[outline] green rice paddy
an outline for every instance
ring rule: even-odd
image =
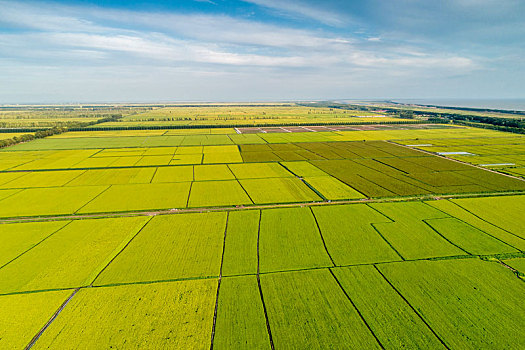
[[[321,348],[344,349],[461,349],[465,348],[524,349],[525,307],[523,303],[525,267],[525,181],[520,176],[523,137],[489,130],[435,125],[416,129],[394,126],[386,130],[344,130],[301,132],[238,133],[232,128],[69,132],[1,149],[0,155],[0,349],[127,348],[236,349],[286,349]],[[128,116],[120,123],[134,125],[142,122],[162,125],[176,110],[165,108]],[[221,107],[191,124],[210,122],[225,109]],[[253,123],[241,109],[232,109],[231,117]],[[327,110],[315,114],[294,117],[324,121]],[[449,151],[466,151],[475,155],[437,155]],[[491,163],[515,163],[515,166],[474,166]],[[285,109],[271,118],[289,120]]]

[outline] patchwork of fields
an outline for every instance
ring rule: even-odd
[[[154,109],[140,113],[125,116],[117,122],[100,123],[99,127],[111,127],[116,126],[125,127],[141,125],[155,126],[178,125],[229,125],[280,124],[309,124],[352,123],[358,124],[365,122],[376,123],[399,121],[401,118],[387,117],[381,113],[339,109],[300,106],[293,104],[274,105],[270,104],[262,105],[250,105],[238,106],[228,105],[174,106]]]
[[[464,162],[476,165],[485,168],[495,170],[511,175],[521,177],[525,177],[525,137],[513,135],[503,138],[479,138],[457,139],[444,140],[428,139],[416,140],[414,147],[429,152],[441,155]],[[406,142],[408,141],[403,141],[402,144],[411,144]]]
[[[39,216],[216,207],[226,207],[291,203],[347,201],[371,198],[381,198],[510,192],[520,193],[525,190],[524,181],[449,160],[386,141],[378,141],[378,132],[385,136],[412,137],[416,131],[443,137],[442,142],[453,141],[453,137],[479,135],[480,131],[462,128],[451,129],[445,134],[435,128],[418,130],[363,131],[327,133],[262,134],[244,135],[232,134],[159,136],[146,132],[148,136],[110,136],[78,137],[77,133],[66,139],[67,134],[14,146],[1,152],[0,167],[0,217]],[[235,136],[252,136],[262,140],[252,144],[232,144]],[[506,140],[502,133],[483,131],[490,138]],[[211,145],[194,145],[211,137],[216,144]],[[177,139],[176,146],[169,146],[161,143],[172,138]],[[361,136],[372,140],[360,141],[355,138]],[[185,140],[195,140],[191,146]]]
[[[469,348],[524,349],[525,307],[522,301],[525,290],[525,180],[466,164],[486,150],[499,150],[502,157],[519,153],[523,138],[499,132],[467,128],[399,128],[384,130],[238,134],[232,129],[97,131],[70,132],[0,150],[0,348],[7,349],[117,348],[263,349],[299,348],[458,349]],[[453,160],[430,153],[444,150],[471,150],[476,156],[449,155]],[[495,168],[509,174],[513,168]]]

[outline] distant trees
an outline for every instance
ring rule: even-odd
[[[0,140],[0,149],[6,147],[13,145],[24,142],[27,142],[32,140],[46,137],[65,132],[68,129],[64,128],[55,127],[50,129],[37,131],[33,134],[25,134],[18,136],[12,137],[12,138]],[[1,139],[1,132],[0,134],[0,139]]]

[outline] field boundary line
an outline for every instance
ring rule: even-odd
[[[504,259],[497,259],[497,263],[510,270],[516,275],[516,277],[524,282],[525,282],[525,279],[522,277],[524,274],[518,270],[507,264],[502,260]]]
[[[0,198],[0,202],[1,202],[21,192],[25,190],[24,188],[14,188],[15,192],[1,199]],[[7,187],[5,190],[9,190]]]
[[[409,182],[404,179],[397,177],[400,175],[393,173],[395,174],[388,174],[387,176],[392,179],[399,181],[405,184],[422,190],[428,192],[427,195],[432,195],[432,191],[420,186],[425,185],[432,187],[434,187],[416,179],[417,178],[410,178],[409,176],[405,176],[414,181],[413,182]],[[401,175],[410,175],[410,174],[395,167],[382,162],[375,158],[369,158],[373,161],[386,166],[402,173]],[[380,185],[380,184],[370,179],[366,178],[359,174],[356,175],[370,182],[374,183],[375,185],[395,194],[401,196],[404,194],[397,193],[392,190]],[[384,173],[367,165],[354,162],[365,167],[372,171],[382,174]],[[382,157],[381,159],[401,159],[408,158],[410,157]],[[418,181],[418,184],[413,183]]]
[[[30,163],[37,160],[41,160],[43,158],[38,158],[36,159],[31,159],[26,162],[24,162],[20,164],[14,165],[5,169],[4,169],[0,172],[8,172],[17,171],[15,170],[11,170],[11,169],[19,167]],[[15,151],[4,150],[7,148],[8,147],[5,147],[1,150],[9,152],[17,152]],[[22,143],[24,143],[23,141]],[[12,146],[14,146],[13,144]]]
[[[447,241],[449,243],[461,250],[469,255],[474,255],[474,254],[464,249],[447,238],[431,225],[428,221],[432,220],[449,219],[447,218],[438,218],[434,219],[422,219],[421,221],[425,223],[430,229],[436,233],[441,237]]]
[[[514,246],[497,237],[494,236],[488,232],[479,228],[474,225],[467,222],[459,218],[440,209],[436,207],[434,207],[425,202],[422,203],[434,209],[436,209],[443,213],[443,214],[447,215],[451,218],[453,218],[475,229],[480,231],[489,236],[512,248],[518,250],[516,251],[521,251],[521,250]],[[502,229],[490,223],[489,224],[499,229]],[[474,214],[470,213],[468,214],[470,214],[474,216]],[[483,221],[487,223],[489,222],[485,221]],[[507,233],[509,232],[505,231],[503,231]],[[481,220],[483,219],[477,218]]]
[[[126,249],[129,245],[143,230],[154,217],[153,216],[144,223],[144,224],[126,243],[109,261],[94,277],[89,284],[90,287],[92,287],[97,278],[101,275],[114,260]]]
[[[409,302],[400,292],[386,277],[375,264],[373,265],[376,270],[382,277],[390,286],[405,302],[412,310],[422,321],[427,327],[442,344],[446,349],[450,349],[444,341],[432,328],[423,317]]]
[[[339,287],[351,304],[356,311],[362,321],[368,329],[377,342],[381,349],[386,349],[373,331],[368,323],[360,311],[355,304],[346,291],[343,287],[331,268],[327,269],[329,270],[336,283],[337,283]]]
[[[42,243],[53,235],[60,231],[67,226],[73,222],[73,220],[72,220],[66,224],[58,229],[54,231],[35,244],[18,255],[17,256],[6,263],[4,265],[0,266],[0,270],[11,263],[19,258]]]
[[[379,160],[375,158],[372,158],[372,160],[376,162],[386,166],[403,173],[404,174],[409,175],[409,173],[400,169],[395,167],[395,166],[382,162]],[[400,157],[398,157],[396,158],[402,159],[404,159]],[[430,170],[432,170],[431,168]]]
[[[224,230],[223,247],[222,251],[220,268],[219,272],[217,290],[216,296],[216,300],[213,319],[211,337],[210,350],[213,350],[214,342],[216,327],[216,323],[218,311],[219,300],[219,296],[222,278],[222,274],[226,241],[227,229],[228,231],[229,212],[227,212],[225,228]]]
[[[269,338],[271,349],[273,350],[275,349],[271,330],[267,310],[266,305],[264,300],[262,288],[260,280],[260,237],[261,226],[262,216],[262,210],[259,210],[259,221],[258,225],[257,244],[257,270],[256,277],[258,285],[259,292],[263,308],[266,324],[267,331]]]
[[[72,215],[74,215],[83,208],[93,201],[105,192],[110,189],[113,185],[107,185],[107,187],[99,193],[89,200],[86,203],[76,210],[74,212]]]
[[[302,182],[311,190],[316,194],[324,201],[329,201],[325,196],[314,187],[306,181],[303,177],[298,175],[292,171],[282,163],[284,161],[278,161],[277,163],[280,165],[287,171],[293,175]],[[326,174],[329,176],[331,175]]]
[[[303,178],[300,178],[298,179],[302,182],[311,190],[317,195],[324,201],[326,202],[329,201],[325,196],[314,187],[310,184]]]
[[[149,182],[150,184],[154,183],[152,182],[155,177],[156,173],[157,174],[159,167],[156,167],[154,172]]]
[[[303,150],[305,150],[314,154],[322,158],[321,160],[333,160],[331,159],[325,158],[325,157],[318,153],[314,151],[301,146],[302,142],[293,142],[291,143],[299,147]],[[304,142],[305,143],[312,143],[310,142]],[[322,143],[324,144],[324,142],[319,142]],[[337,142],[339,141],[334,141]],[[308,161],[310,161],[309,159]]]
[[[391,190],[374,181],[363,176],[359,174],[357,174],[355,175],[383,189],[395,195],[399,196],[400,195]],[[376,172],[378,171],[369,167],[365,166],[366,167],[371,170]],[[341,181],[348,185],[347,183],[340,179],[339,180]],[[357,191],[360,193],[363,193],[359,191]],[[356,191],[358,190],[354,188]],[[358,162],[357,164],[359,164]]]
[[[324,246],[326,252],[332,263],[334,267],[337,266],[334,261],[328,249],[323,235],[319,224],[316,216],[312,208],[313,207],[309,207],[311,213],[314,219],[320,236]]]
[[[40,330],[31,340],[25,348],[25,350],[27,350],[31,349],[41,336],[47,329],[51,324],[59,315],[64,309],[71,300],[77,293],[80,289],[81,288],[76,288],[73,292],[64,302],[59,308],[51,317],[47,322]]]
[[[325,266],[301,268],[296,269],[261,272],[260,275],[282,274],[325,269],[336,268],[381,265],[422,261],[458,260],[471,259],[479,259],[485,261],[491,261],[491,259],[503,260],[517,258],[525,258],[525,253],[519,252],[517,253],[509,253],[486,255],[461,255],[420,258],[407,260],[403,261],[399,260],[384,261],[380,262],[360,263],[347,264],[335,266]],[[123,282],[106,284],[75,287],[70,287],[46,289],[19,291],[4,293],[0,293],[0,296],[40,293],[47,292],[73,290],[77,288],[81,289],[92,288],[107,288],[134,285],[146,285],[160,283],[172,283],[199,280],[217,279],[217,276],[194,276],[192,277],[187,277],[168,279],[143,281]],[[257,276],[256,273],[244,273],[222,276],[226,279],[240,277]]]
[[[238,149],[238,145],[230,136],[230,134],[225,134],[232,143],[232,144],[237,146]],[[236,128],[235,129],[234,127],[235,131],[237,131]],[[239,152],[240,154],[240,149]],[[211,133],[211,130],[210,131]]]
[[[248,192],[245,188],[240,181],[240,179],[235,178],[235,180],[240,186],[246,194],[250,201],[255,205],[255,203]],[[230,170],[231,172],[231,169]]]
[[[218,276],[195,276],[191,277],[185,277],[168,279],[156,280],[138,281],[124,282],[120,282],[105,284],[96,285],[80,287],[83,288],[100,288],[115,287],[133,285],[146,285],[160,283],[168,283],[183,282],[188,281],[199,280],[216,279]]]
[[[463,210],[474,216],[479,219],[485,222],[502,230],[520,239],[525,240],[524,238],[519,236],[514,233],[507,230],[477,215],[459,204],[450,200],[448,201],[454,204]],[[453,199],[455,198],[450,198]]]
[[[191,195],[192,186],[194,182],[195,181],[191,181],[190,183],[188,195],[185,208],[189,208],[189,203]]]
[[[390,223],[395,223],[396,221],[376,208],[372,206],[367,203],[366,206],[368,207],[382,216],[390,220]],[[375,202],[373,202],[369,204],[373,204]],[[383,222],[378,222],[381,223]]]
[[[67,185],[81,176],[87,172],[87,170],[79,170],[81,171],[80,174],[79,174],[65,183],[60,186],[56,186],[59,187],[67,187]],[[69,186],[72,187],[74,186]]]
[[[376,226],[376,225],[380,223],[370,223],[371,226],[376,232],[389,246],[402,260],[402,261],[406,261],[405,257],[403,257],[400,253],[384,236]],[[396,223],[395,221],[391,222],[390,223],[391,224]],[[389,223],[383,223],[385,224],[389,224]]]

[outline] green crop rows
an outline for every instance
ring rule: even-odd
[[[0,349],[125,348],[218,349],[401,349],[525,348],[525,307],[522,300],[525,292],[525,180],[507,175],[520,172],[520,166],[475,167],[482,162],[517,162],[525,139],[494,131],[449,126],[446,133],[439,126],[368,131],[278,132],[239,134],[232,129],[92,131],[69,132],[0,150]],[[476,156],[434,155],[445,150],[475,152]],[[140,123],[130,115],[124,123]]]

